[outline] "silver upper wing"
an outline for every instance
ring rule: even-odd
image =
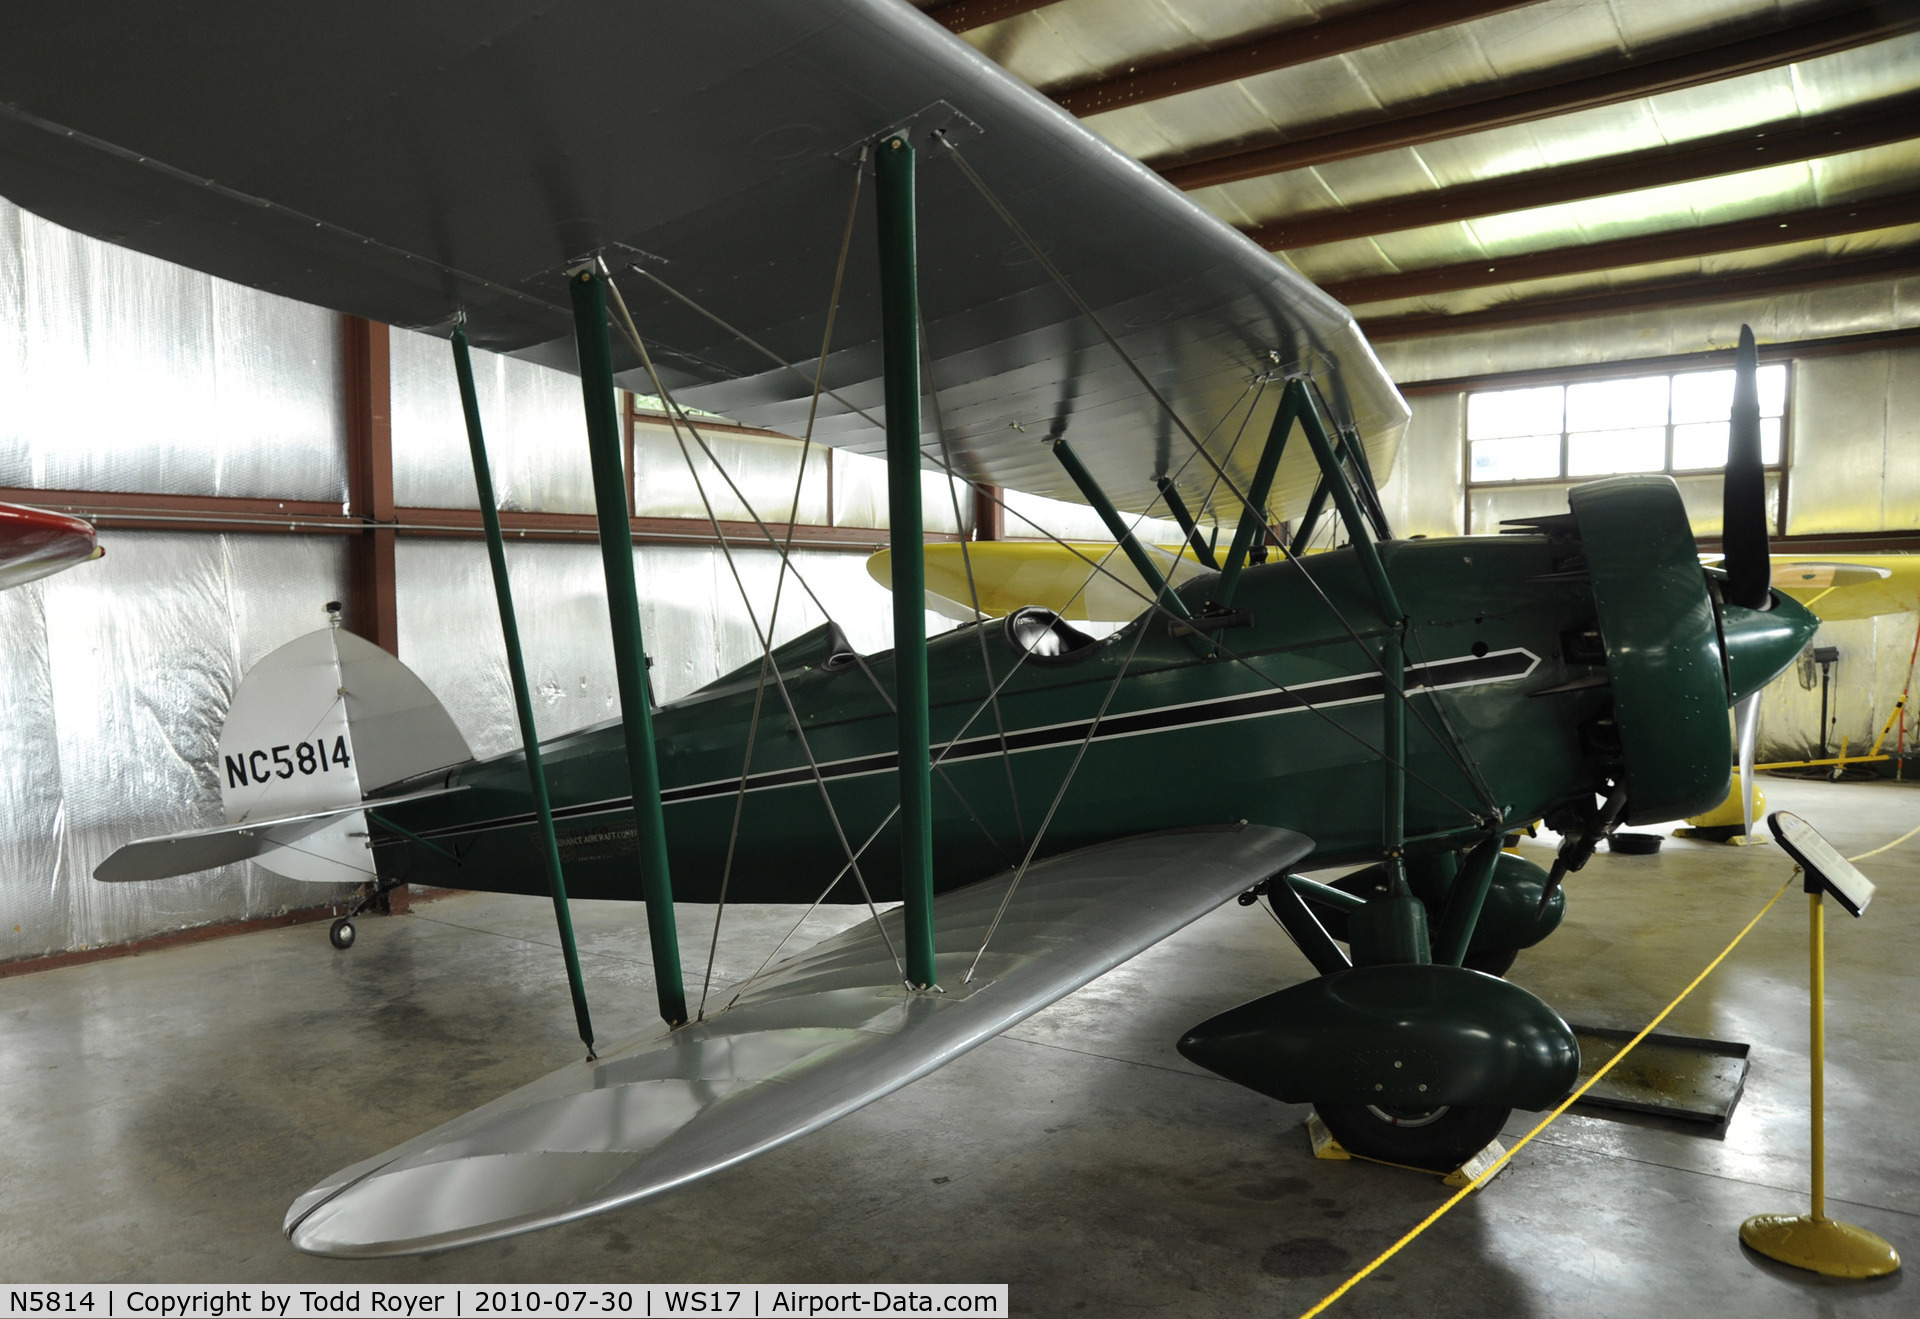
[[[557,1072],[322,1182],[292,1204],[284,1227],[296,1246],[311,1253],[364,1258],[446,1249],[561,1223],[645,1199],[805,1134],[901,1087],[1019,1022],[1309,853],[1312,841],[1282,829],[1244,825],[1136,836],[1034,864],[1013,894],[970,983],[963,978],[1008,892],[1010,872],[944,895],[934,903],[940,993],[910,994],[874,924],[866,922],[777,965],[720,1015]],[[883,916],[894,948],[902,945],[898,909]]]
[[[920,145],[920,272],[933,386],[960,465],[969,478],[1077,499],[1039,440],[1061,428],[1121,507],[1147,508],[1157,474],[1179,471],[1192,450],[1178,427],[928,136],[943,129],[1159,390],[1244,487],[1279,390],[1267,389],[1248,426],[1233,406],[1261,374],[1311,373],[1339,422],[1360,430],[1381,480],[1390,469],[1407,409],[1343,307],[902,0],[415,0],[403,5],[344,0],[320,7],[221,0],[172,7],[118,0],[15,6],[0,51],[0,195],[77,230],[262,289],[398,325],[443,328],[464,308],[475,343],[571,367],[570,320],[560,272],[589,252],[640,265],[800,369],[790,372],[637,275],[618,280],[682,399],[742,421],[794,432],[803,428],[859,143],[904,124]],[[859,218],[817,436],[870,453],[880,450],[877,278],[870,204]],[[1313,477],[1307,454],[1291,453],[1282,469],[1275,510],[1297,507]],[[1197,461],[1178,480],[1190,505],[1204,503],[1212,473]],[[1223,517],[1237,506],[1224,487],[1210,501]]]

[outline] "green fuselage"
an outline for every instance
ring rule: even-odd
[[[978,630],[966,626],[929,644],[937,888],[955,888],[1019,861],[1074,763],[1082,758],[1043,838],[1041,856],[1154,829],[1245,820],[1292,829],[1316,840],[1315,865],[1376,857],[1382,848],[1382,680],[1373,659],[1385,631],[1353,553],[1345,550],[1248,569],[1233,603],[1251,610],[1252,624],[1216,633],[1218,652],[1198,637],[1170,635],[1166,614],[1148,615],[1065,662],[1022,659],[999,621],[984,624],[989,683]],[[1407,836],[1413,849],[1463,846],[1492,802],[1518,823],[1594,790],[1603,768],[1580,728],[1606,712],[1605,686],[1532,695],[1605,670],[1562,658],[1562,636],[1594,622],[1592,590],[1581,582],[1532,580],[1555,571],[1554,547],[1544,535],[1387,542],[1380,551],[1409,619]],[[775,652],[820,775],[818,779],[773,683],[763,693],[744,801],[739,790],[761,668],[758,661],[654,713],[675,898],[717,901],[739,810],[727,895],[730,901],[813,902],[846,867],[848,845],[875,901],[899,896],[897,821],[860,850],[897,804],[892,654],[830,666],[825,636],[814,633]],[[376,856],[383,877],[465,889],[544,894],[546,883],[523,756],[517,752],[393,786],[395,794],[442,778],[467,790],[376,813]],[[554,739],[543,746],[569,894],[577,897],[639,900],[641,891],[621,729],[616,722]],[[860,882],[847,873],[827,900],[860,901]],[[1203,577],[1181,590],[1197,613],[1212,582]],[[998,727],[986,694],[1004,680],[998,699]],[[822,801],[823,779],[846,843]],[[415,839],[379,828],[385,817]]]

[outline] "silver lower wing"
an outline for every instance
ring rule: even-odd
[[[283,1227],[297,1248],[314,1254],[367,1258],[442,1250],[550,1226],[640,1201],[794,1139],[895,1091],[1051,1004],[1312,851],[1312,840],[1282,829],[1244,825],[1137,836],[1034,864],[1015,892],[970,983],[961,982],[1011,884],[1011,872],[944,895],[934,904],[940,993],[911,994],[871,921],[777,965],[719,1016],[558,1071],[370,1160],[340,1171],[296,1200]],[[898,910],[882,917],[895,947],[902,945]]]

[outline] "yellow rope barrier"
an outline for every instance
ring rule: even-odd
[[[1920,834],[1920,826],[1916,826],[1913,830],[1882,846],[1867,852],[1846,859],[1850,862],[1858,862],[1887,852]]]
[[[1313,1319],[1409,1244],[1468,1195],[1489,1181],[1523,1148],[1565,1112],[1652,1032],[1736,947],[1794,883],[1799,873],[1797,868],[1775,894],[1718,955],[1692,981],[1620,1051],[1481,1174],[1468,1183],[1391,1246],[1299,1317]]]

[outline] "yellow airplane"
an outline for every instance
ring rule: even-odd
[[[1877,554],[1852,556],[1772,555],[1771,584],[1814,612],[1824,622],[1854,620],[1885,614],[1907,612],[1920,608],[1920,555]]]
[[[998,618],[1026,606],[1038,604],[1074,621],[1123,622],[1135,618],[1154,592],[1114,542],[981,541],[928,543],[924,560],[928,609],[961,621],[973,621],[975,589],[981,615]],[[1197,560],[1192,546],[1145,546],[1174,586],[1215,570]],[[868,573],[881,584],[891,588],[891,551],[880,550],[867,559]]]
[[[1044,606],[1072,620],[1123,622],[1135,617],[1152,590],[1112,542],[981,541],[929,544],[926,549],[927,607],[948,617],[971,622],[975,590],[981,614],[998,618],[1026,605]],[[1824,622],[1837,622],[1920,609],[1920,555],[1878,554],[1845,556],[1773,554],[1771,584],[1811,610]],[[1146,547],[1175,585],[1211,570],[1197,559],[1192,545]],[[891,586],[890,552],[883,550],[868,558],[868,572],[882,585]]]

